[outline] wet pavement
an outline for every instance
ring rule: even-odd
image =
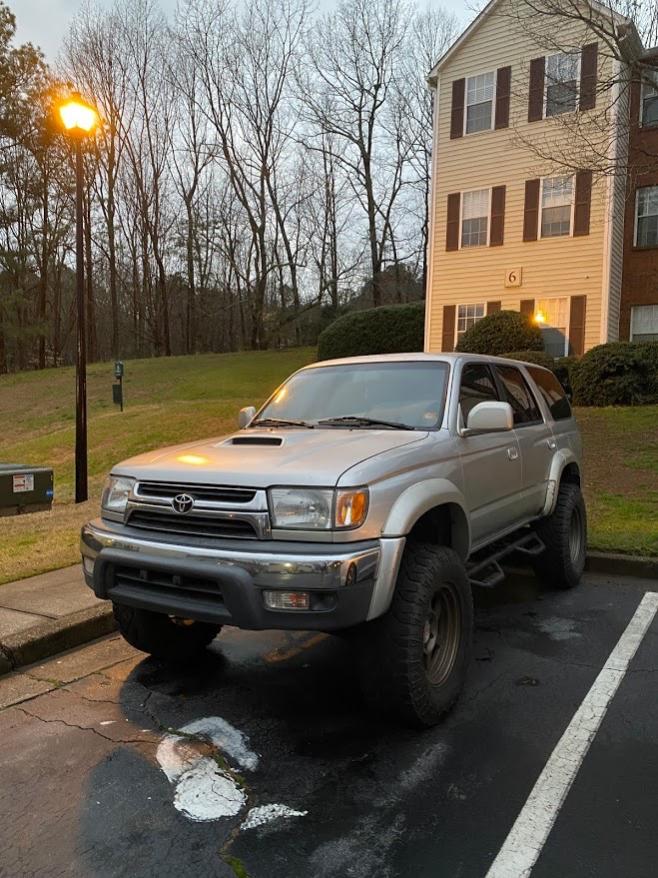
[[[591,575],[572,593],[541,592],[530,577],[514,577],[497,591],[478,594],[474,658],[464,694],[450,716],[436,729],[420,733],[399,727],[363,709],[348,642],[322,635],[225,630],[198,665],[176,671],[138,653],[113,636],[0,680],[0,877],[247,876],[251,878],[444,878],[484,878],[552,752],[647,591],[658,590],[658,583]],[[655,819],[658,791],[658,617],[653,620],[612,701],[531,874],[537,878],[580,876],[648,878],[656,874]]]

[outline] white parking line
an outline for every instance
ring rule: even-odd
[[[610,702],[614,696],[643,638],[658,610],[658,592],[648,592],[643,597],[629,623],[551,755],[490,869],[485,878],[527,878],[538,858],[583,760],[601,724]]]

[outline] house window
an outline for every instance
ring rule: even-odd
[[[630,340],[633,342],[645,342],[658,341],[658,304],[631,307],[631,331]]]
[[[535,321],[541,327],[545,352],[554,357],[569,355],[569,297],[538,299],[535,304]]]
[[[569,176],[546,178],[542,179],[541,214],[541,237],[549,237],[569,235],[571,230],[571,222],[573,191],[573,177]]]
[[[658,186],[638,188],[636,198],[636,216],[635,245],[639,247],[653,247],[658,246]]]
[[[466,99],[465,132],[467,134],[491,129],[493,114],[493,102],[495,74],[491,72],[467,78],[466,87]]]
[[[485,316],[486,308],[485,302],[476,304],[459,305],[457,309],[456,334],[456,341],[472,326]]]
[[[558,53],[547,57],[546,62],[546,93],[545,116],[549,117],[575,111],[578,99],[579,54],[563,53]]]
[[[490,193],[489,189],[462,193],[461,247],[483,246],[487,244],[488,234],[488,224]]]
[[[643,79],[641,89],[641,125],[654,125],[658,123],[658,71],[644,71],[642,75]]]

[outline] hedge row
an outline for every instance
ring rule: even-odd
[[[463,352],[492,355],[503,355],[510,351],[543,351],[543,338],[540,328],[527,316],[515,311],[498,311],[478,321],[463,334],[459,340],[456,350]]]
[[[423,302],[395,306],[387,306],[349,313],[339,318],[320,334],[318,344],[318,359],[321,360],[369,354],[422,351],[424,346],[424,330],[425,306]]]

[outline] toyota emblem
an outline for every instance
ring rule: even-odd
[[[177,513],[184,514],[189,512],[194,507],[194,499],[189,495],[184,493],[175,496],[172,501],[173,507]]]

